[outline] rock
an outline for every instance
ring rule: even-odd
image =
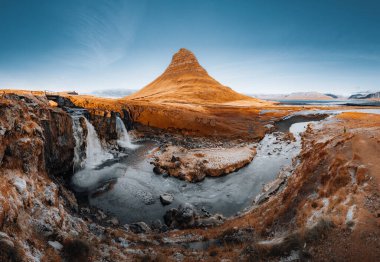
[[[130,229],[129,224],[124,224],[122,227],[124,230],[128,232],[129,230],[130,232]]]
[[[175,157],[174,154],[171,159],[171,162],[174,163],[180,160],[179,157]]]
[[[150,232],[151,230],[151,229],[146,223],[142,222],[136,222],[138,223],[134,223],[130,225],[129,224],[129,228],[132,232],[137,234]]]
[[[45,223],[41,221],[35,221],[35,224],[34,224],[36,232],[37,232],[41,235],[45,237],[49,237],[53,235],[55,232],[54,228],[49,224]]]
[[[113,217],[112,219],[108,221],[108,222],[114,226],[118,226],[119,224],[119,222],[117,218]]]
[[[161,230],[161,229],[163,225],[161,221],[157,219],[157,220],[154,221],[151,225],[151,229],[156,230]]]
[[[194,206],[188,203],[183,204],[179,205],[178,209],[173,208],[169,210],[165,213],[164,218],[165,223],[168,227],[175,228],[187,228],[192,227],[196,225],[196,220],[197,214],[196,210]]]
[[[163,171],[160,167],[156,166],[153,168],[153,172],[158,175],[163,173]]]
[[[97,219],[101,220],[106,218],[107,216],[105,213],[100,210],[99,209],[97,213],[99,213],[95,216],[97,216]]]
[[[231,148],[223,148],[223,149],[216,147],[209,148],[205,147],[201,148],[193,148],[200,145],[192,145],[190,149],[183,146],[177,146],[167,146],[165,152],[161,151],[155,153],[154,164],[156,167],[154,172],[159,173],[167,173],[171,176],[192,182],[198,182],[203,180],[207,176],[215,177],[231,173],[250,163],[257,152],[249,146],[242,146]],[[166,171],[161,171],[162,169]]]
[[[165,194],[160,195],[160,200],[163,205],[167,205],[171,204],[174,200],[174,196],[173,195],[168,193],[163,193]]]
[[[90,213],[90,209],[86,207],[84,208],[82,208],[80,209],[81,213],[89,214]]]
[[[45,166],[49,173],[49,174],[57,176],[62,175],[67,176],[72,174],[73,168],[73,163],[75,140],[73,135],[72,122],[70,115],[57,108],[51,108],[46,111],[47,119],[42,119],[40,123],[45,141],[51,141],[48,143],[44,143],[44,150]]]
[[[14,248],[14,244],[10,237],[5,233],[4,232],[0,232],[0,240],[1,246],[2,246],[7,249],[12,249]]]
[[[184,260],[184,255],[178,252],[177,252],[173,254],[173,257],[175,261],[180,262]]]
[[[225,220],[224,216],[220,214],[215,214],[215,215],[208,217],[199,219],[198,222],[199,226],[208,227],[212,227],[217,226],[223,224],[223,223]]]
[[[4,239],[0,239],[0,246],[6,249],[12,249],[14,248],[14,244],[13,241],[10,240],[10,239],[2,238]]]
[[[129,242],[125,239],[121,237],[118,237],[116,241],[118,243],[122,246],[120,247],[127,248],[129,247]]]

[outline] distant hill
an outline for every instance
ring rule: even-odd
[[[369,93],[367,92],[363,93],[359,93],[351,95],[349,98],[350,99],[380,99],[380,91],[378,92]]]
[[[136,92],[138,90],[126,89],[104,89],[100,90],[95,90],[89,93],[90,95],[94,95],[102,97],[115,98],[119,98],[127,96]]]
[[[334,99],[338,99],[340,97],[337,95],[332,94],[328,93],[326,93],[323,95],[329,96]]]
[[[334,99],[341,98],[340,96],[332,94],[324,94],[316,92],[294,92],[296,93],[284,94],[269,94],[265,95],[263,94],[255,95],[256,98],[271,100],[330,100]]]
[[[145,101],[163,103],[184,103],[193,104],[234,103],[247,105],[251,104],[253,105],[268,104],[268,102],[253,98],[236,92],[230,88],[223,85],[210,76],[205,69],[201,66],[193,53],[186,49],[182,48],[177,53],[173,55],[172,60],[170,64],[161,76],[137,92],[125,98],[125,99],[137,101]]]

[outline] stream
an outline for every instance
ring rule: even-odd
[[[244,211],[252,206],[253,201],[262,191],[263,185],[274,180],[281,171],[290,173],[293,158],[299,154],[301,149],[301,139],[300,134],[305,131],[308,124],[317,122],[336,112],[329,112],[325,111],[299,112],[289,117],[285,118],[279,128],[283,132],[290,131],[296,139],[292,142],[279,139],[279,132],[266,135],[257,146],[257,154],[251,163],[237,171],[228,175],[216,178],[206,177],[203,181],[196,183],[191,183],[174,178],[154,174],[150,159],[151,151],[157,147],[157,142],[151,141],[132,144],[125,128],[118,127],[121,132],[118,144],[124,146],[128,156],[122,154],[111,159],[99,146],[97,142],[90,142],[90,148],[86,149],[87,154],[103,155],[105,160],[100,163],[97,157],[88,155],[83,169],[75,173],[71,180],[73,189],[77,192],[88,195],[88,200],[90,204],[103,210],[118,218],[122,224],[142,221],[149,223],[159,220],[163,221],[163,217],[166,211],[171,208],[177,208],[180,203],[190,203],[196,207],[200,214],[204,212],[219,213],[226,217],[230,217]],[[159,198],[162,193],[170,193],[174,195],[174,200],[169,206],[163,206]],[[89,132],[87,139],[98,139],[95,133]],[[306,114],[316,114],[314,118],[307,117],[308,121],[301,117]],[[379,113],[380,110],[362,110],[368,113]],[[87,162],[89,158],[96,159],[96,165]],[[87,127],[91,130],[91,124],[86,120]],[[122,125],[122,120],[117,123]]]
[[[280,133],[267,134],[257,146],[257,154],[250,164],[233,173],[222,177],[214,178],[207,177],[202,182],[191,183],[174,178],[153,174],[153,167],[150,163],[149,155],[157,146],[156,142],[151,141],[140,143],[126,149],[129,156],[110,159],[96,166],[90,165],[75,173],[72,179],[72,186],[75,191],[88,194],[89,203],[117,217],[122,224],[142,221],[149,223],[158,220],[163,221],[163,216],[168,209],[177,207],[182,203],[190,203],[196,207],[199,212],[219,213],[227,217],[232,216],[251,206],[256,196],[262,192],[263,185],[275,179],[281,170],[291,167],[293,158],[299,154],[301,146],[300,133],[304,131],[309,122],[292,123],[289,129],[296,138],[296,142],[284,141],[279,138]],[[163,206],[158,198],[163,193],[170,193],[174,195],[174,200],[169,206]]]

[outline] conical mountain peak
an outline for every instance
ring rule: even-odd
[[[260,103],[259,100],[240,94],[221,84],[209,75],[205,69],[201,66],[193,53],[185,48],[181,48],[178,52],[173,55],[171,62],[164,72],[152,82],[137,92],[129,96],[128,99],[144,101],[158,102],[159,103],[168,102],[172,103],[203,104],[225,103],[233,101],[243,100],[255,103]]]
[[[171,74],[194,73],[207,74],[206,70],[202,67],[201,66],[198,61],[194,54],[190,51],[184,48],[181,48],[178,52],[173,55],[172,60],[165,72],[164,75]]]

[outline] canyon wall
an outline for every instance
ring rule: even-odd
[[[279,120],[294,109],[278,110],[267,110],[263,107],[225,106],[190,105],[170,104],[162,104],[140,101],[120,99],[109,99],[90,96],[76,96],[66,95],[66,98],[70,100],[76,107],[86,108],[91,114],[90,119],[99,119],[99,117],[112,117],[112,112],[119,115],[122,119],[128,130],[135,129],[143,134],[147,134],[167,132],[185,135],[249,139],[257,140],[262,138],[268,130],[267,125]],[[101,134],[104,130],[96,130],[100,133],[99,137],[105,137]],[[263,114],[262,111],[269,111]]]
[[[43,96],[34,96],[30,94],[6,94],[0,97],[0,249],[0,261],[96,261],[92,258],[102,258],[112,261],[124,261],[133,260],[127,250],[123,249],[113,239],[114,234],[125,243],[128,236],[125,232],[117,229],[103,227],[83,217],[76,199],[72,192],[66,188],[65,179],[72,173],[73,167],[74,147],[73,126],[72,119],[68,113],[59,108],[49,106],[48,100]]]
[[[1,99],[0,110],[1,110],[0,125],[0,162],[2,167],[22,166],[24,172],[47,170],[49,174],[66,176],[71,174],[73,165],[73,152],[75,144],[72,129],[72,121],[70,116],[62,110],[58,108],[53,108],[48,106],[48,101],[42,97],[37,97],[30,95],[15,95],[9,94]]]

